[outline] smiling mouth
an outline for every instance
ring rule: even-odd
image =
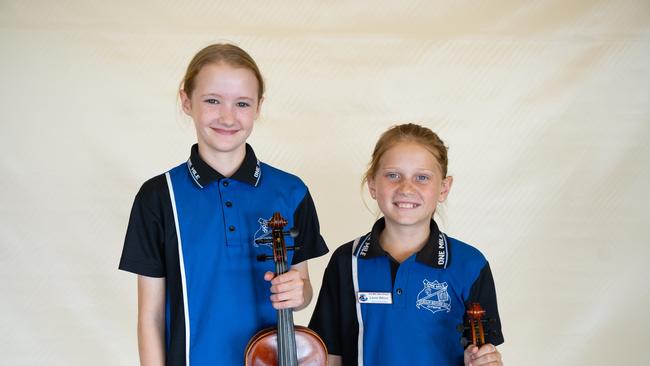
[[[420,204],[414,203],[396,202],[395,201],[394,205],[399,208],[411,209],[416,208],[420,206]]]
[[[227,130],[216,128],[210,128],[214,131],[219,134],[226,135],[233,135],[237,133],[239,131],[237,130]]]

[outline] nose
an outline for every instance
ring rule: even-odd
[[[403,195],[407,195],[413,193],[414,191],[412,183],[407,179],[405,179],[400,182],[400,184],[398,188],[398,192]]]
[[[232,126],[234,123],[234,114],[232,110],[229,106],[225,105],[222,105],[224,106],[220,109],[219,122],[219,123],[225,126]]]

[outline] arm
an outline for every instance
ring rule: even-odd
[[[313,290],[310,281],[307,260],[292,266],[291,270],[281,275],[274,277],[274,272],[265,272],[264,279],[271,282],[271,301],[275,309],[292,308],[295,310],[300,310],[306,307],[310,303],[313,296]]]
[[[138,277],[138,341],[140,360],[141,366],[161,366],[165,364],[164,329],[165,319],[165,278],[148,277],[140,275]]]
[[[474,345],[470,345],[464,352],[464,366],[503,366],[502,359],[500,352],[491,344],[484,344],[480,349]]]
[[[340,355],[336,355],[328,354],[327,366],[342,366],[342,358]]]

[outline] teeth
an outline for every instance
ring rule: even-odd
[[[417,204],[413,203],[396,203],[396,205],[400,208],[413,208],[417,207]]]

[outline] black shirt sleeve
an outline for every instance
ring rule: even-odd
[[[306,260],[324,255],[329,251],[324,240],[321,236],[319,222],[314,203],[308,190],[294,213],[294,219],[295,227],[298,231],[298,235],[293,242],[300,246],[300,250],[296,251],[293,256],[292,264],[296,264]]]
[[[324,341],[330,354],[340,355],[341,351],[340,340],[339,336],[341,327],[340,320],[340,286],[336,261],[336,257],[332,256],[324,273],[323,281],[321,287],[316,305],[308,327],[315,331]]]
[[[329,354],[342,355],[343,365],[354,364],[357,356],[358,323],[356,317],[356,307],[351,268],[351,257],[352,243],[347,243],[339,248],[334,252],[326,269],[316,305],[308,327],[320,335],[327,347]]]
[[[471,303],[478,302],[485,311],[485,318],[487,321],[486,328],[486,342],[496,345],[504,344],[504,339],[501,328],[501,324],[498,312],[497,299],[494,281],[489,264],[486,262],[477,279],[471,287],[469,297],[465,304],[467,308]]]
[[[150,277],[166,277],[164,243],[165,239],[164,204],[172,207],[164,174],[153,178],[143,184],[135,198],[128,225],[120,262],[119,269]]]

